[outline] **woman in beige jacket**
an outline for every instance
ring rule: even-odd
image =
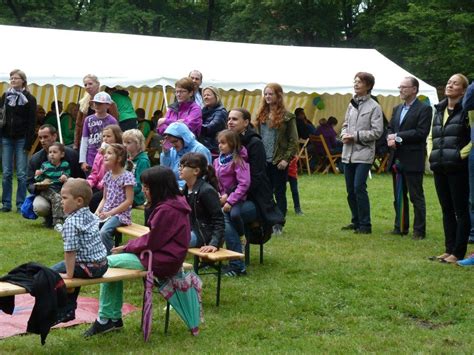
[[[341,229],[346,230],[354,230],[355,233],[370,234],[372,230],[370,215],[370,204],[367,189],[367,178],[375,156],[375,142],[383,133],[383,117],[380,105],[371,98],[370,94],[375,82],[374,76],[370,73],[360,72],[355,75],[354,82],[354,90],[355,94],[347,109],[341,133],[343,144],[342,161],[344,165],[344,171],[348,196],[348,203],[351,210],[352,219],[350,224]]]

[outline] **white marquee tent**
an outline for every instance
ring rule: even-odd
[[[285,91],[339,94],[352,93],[352,78],[357,71],[367,71],[373,73],[376,79],[374,94],[398,96],[398,86],[401,78],[411,74],[373,49],[323,48],[251,44],[118,34],[4,26],[0,26],[0,35],[3,47],[0,74],[0,81],[8,81],[8,72],[14,68],[21,68],[27,73],[29,82],[40,85],[51,84],[71,86],[82,85],[82,77],[87,73],[95,73],[105,85],[142,86],[170,85],[196,67],[204,74],[205,83],[215,85],[225,90],[248,90],[261,89],[268,82],[279,82]],[[438,101],[435,88],[420,80],[420,93],[428,97],[433,104]]]

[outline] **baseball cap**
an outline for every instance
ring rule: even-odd
[[[109,94],[105,92],[98,92],[91,101],[93,102],[111,104],[112,102],[112,100]]]

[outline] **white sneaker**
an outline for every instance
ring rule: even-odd
[[[61,233],[63,229],[63,225],[58,223],[59,224],[57,224],[54,226],[54,230],[60,233]]]

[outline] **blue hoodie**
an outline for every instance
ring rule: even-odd
[[[180,160],[183,155],[190,152],[199,153],[203,154],[206,158],[209,165],[212,165],[211,153],[204,145],[197,141],[194,135],[184,123],[178,122],[174,122],[167,127],[163,135],[169,135],[183,140],[185,146],[179,152],[173,147],[167,152],[162,152],[160,155],[160,165],[171,168],[175,174],[177,180],[180,188],[183,188],[185,184],[184,180],[179,179],[179,170]]]

